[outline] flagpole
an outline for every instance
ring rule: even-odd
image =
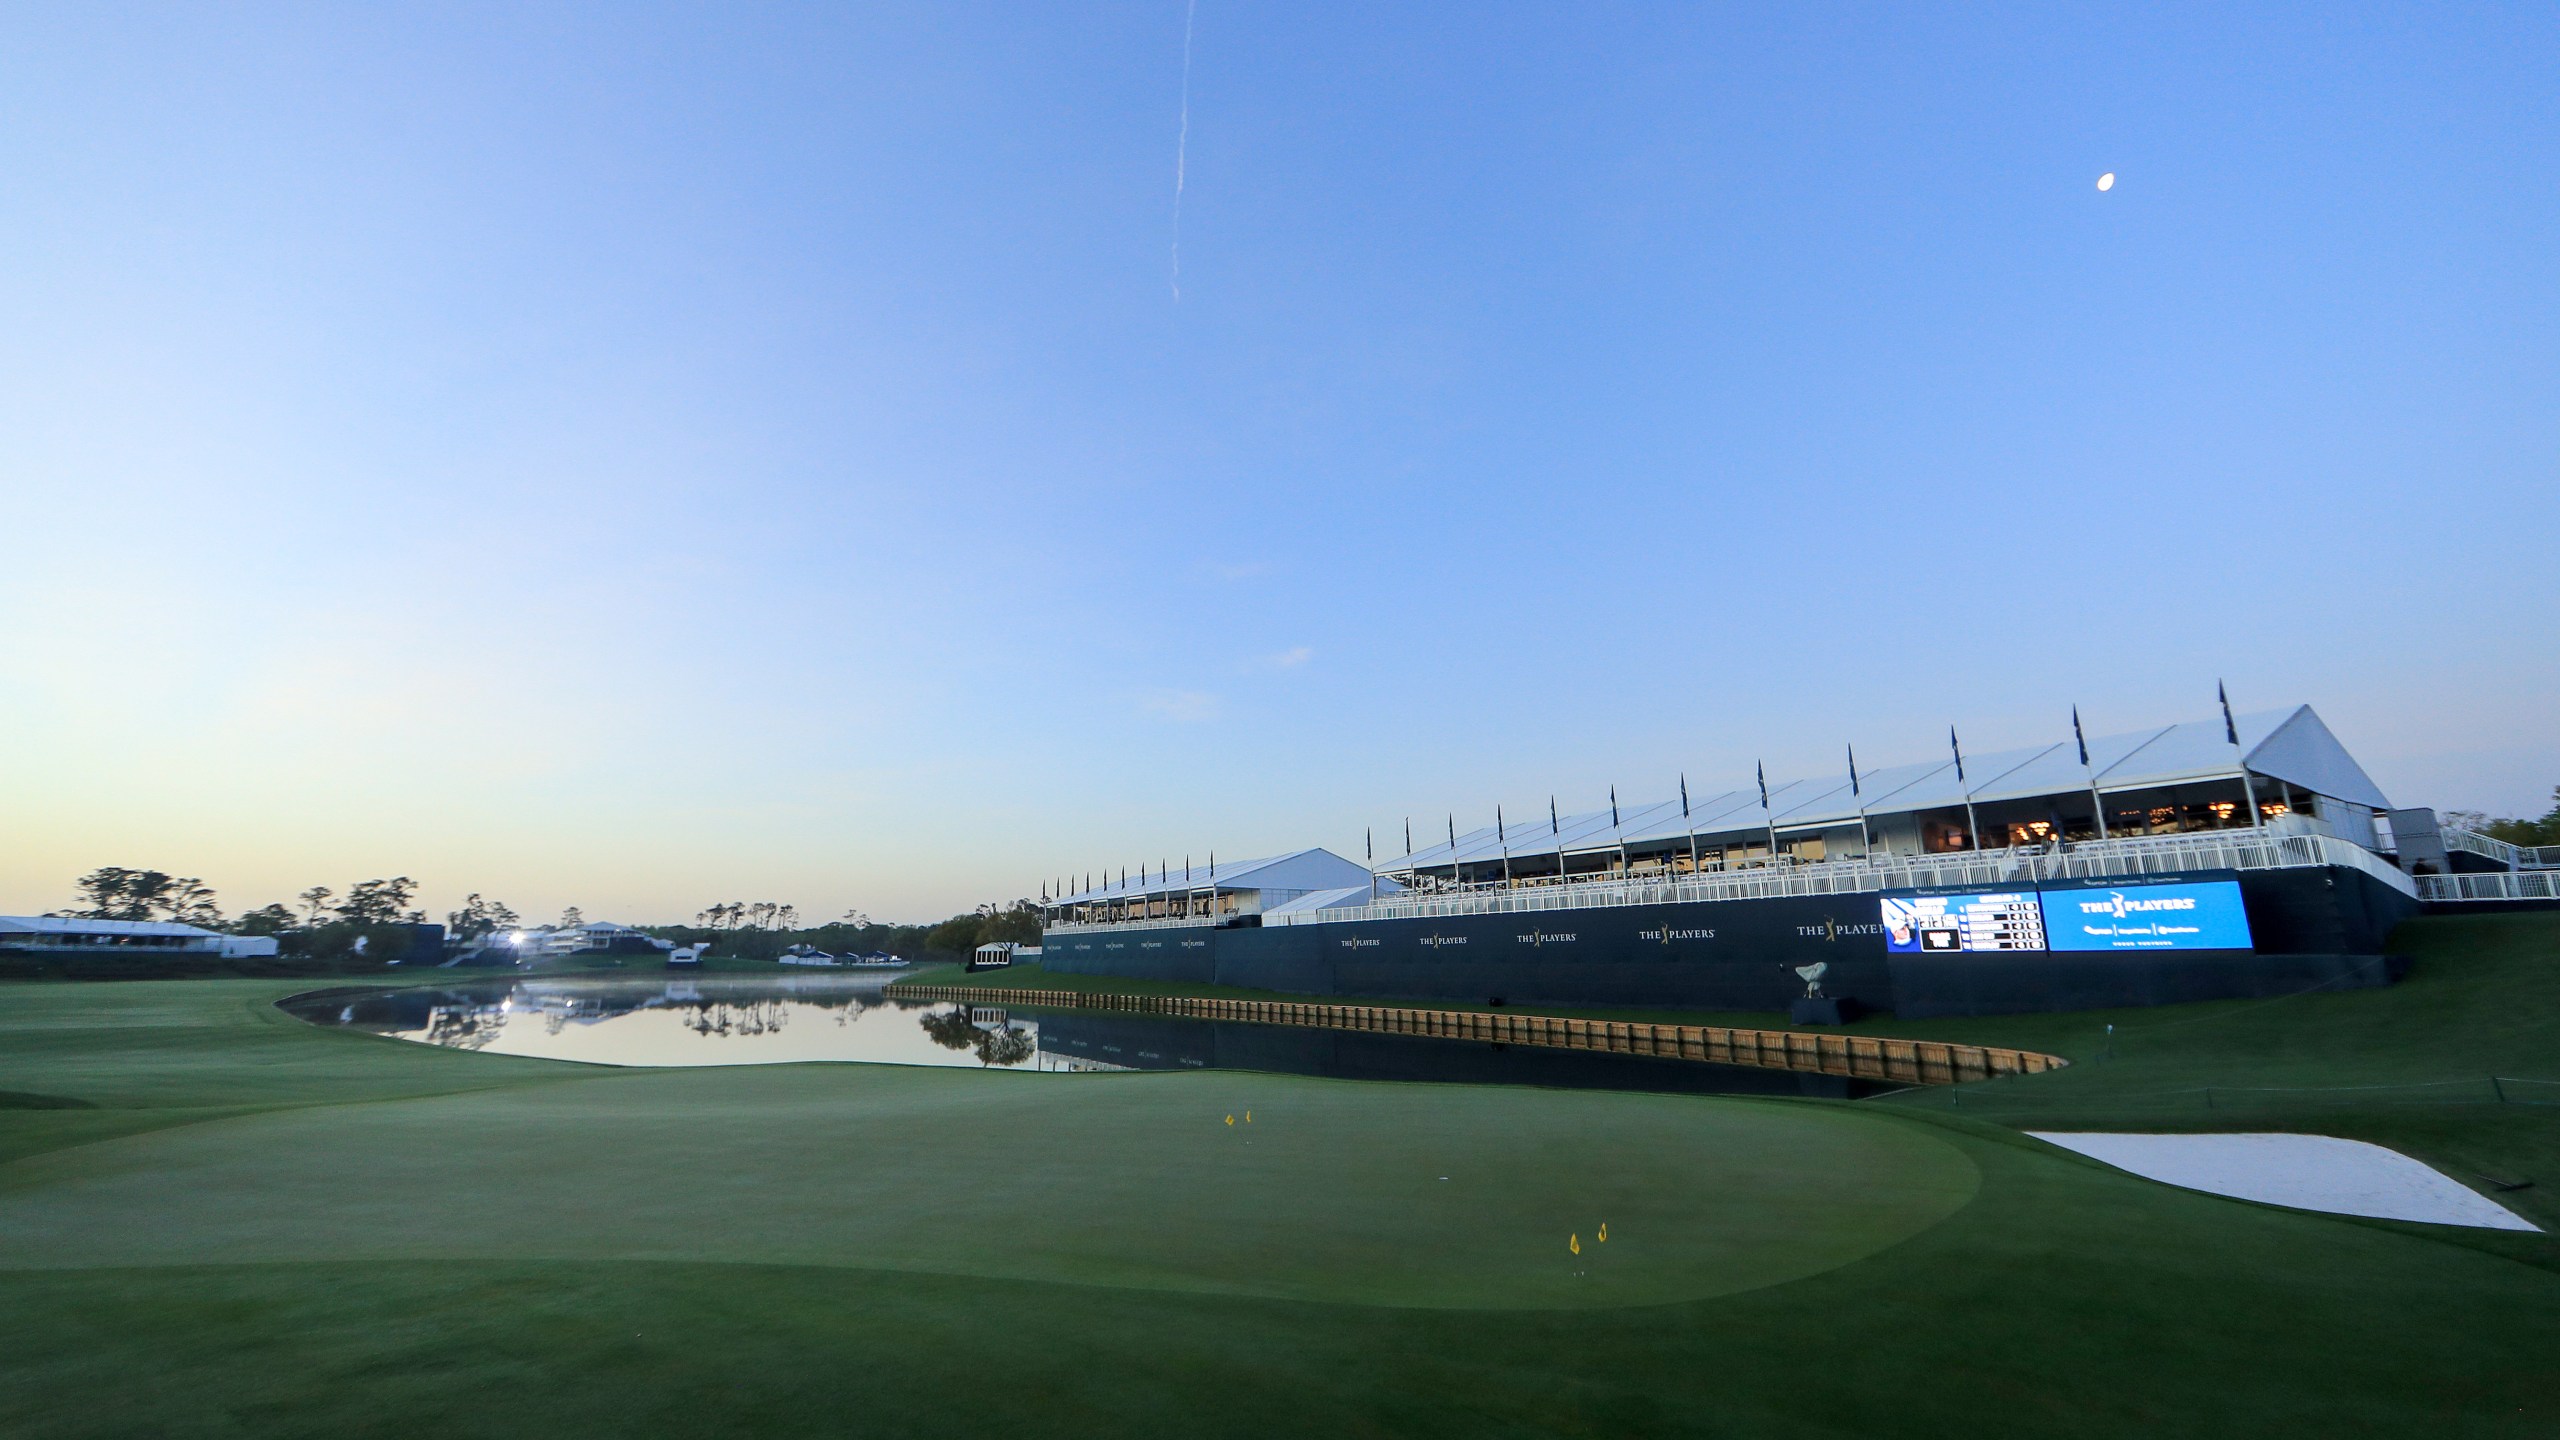
[[[1680,776],[1680,792],[1684,821],[1692,866],[1691,875],[1699,874],[1699,854],[1689,797],[1685,783],[1685,771]]]
[[[1364,827],[1364,854],[1370,870],[1370,903],[1373,907],[1378,900],[1377,879],[1374,862],[1374,842],[1373,827]]]
[[[1769,843],[1769,865],[1773,867],[1777,865],[1779,850],[1774,823],[1774,816],[1766,783],[1764,762],[1755,761],[1755,770]]]
[[[1458,855],[1454,830],[1454,813],[1450,812],[1447,817],[1447,825],[1454,886],[1463,884],[1463,876],[1459,866]]]
[[[1977,816],[1965,775],[1960,747],[1955,728],[1950,725],[1950,741],[1961,791],[1963,791],[1968,818],[1968,829],[1973,851],[1980,852],[1982,848]]]
[[[2235,751],[2253,828],[2263,825],[2263,817],[2255,799],[2254,788],[2246,764],[2247,755],[2240,745],[2223,681],[2217,680],[2217,693],[2226,727],[2226,736]]]
[[[2102,842],[2110,838],[2104,810],[2104,802],[2099,790],[2081,722],[2075,704],[2072,708],[2072,724],[2080,761],[2086,774],[2095,809],[2098,837]]]
[[[1847,745],[1847,757],[1854,799],[1859,816],[1861,828],[1863,858],[1872,859],[1873,851],[1868,816],[1864,807],[1860,779],[1855,764],[1854,745]]]
[[[1513,880],[1510,860],[1507,847],[1507,833],[1502,806],[1497,803],[1497,834],[1501,857],[1504,884],[1506,891],[1512,888]]]
[[[1613,829],[1613,837],[1616,842],[1621,862],[1620,878],[1627,878],[1631,868],[1623,831],[1614,784],[1609,787]]]
[[[1554,796],[1550,796],[1551,833],[1555,841],[1559,867],[1559,884],[1569,889],[1570,882],[1564,847],[1561,837]]]

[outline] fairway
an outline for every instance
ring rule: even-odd
[[[1979,1174],[1962,1152],[1919,1127],[1834,1106],[1450,1086],[1376,1086],[1243,1074],[1141,1076],[939,1073],[898,1067],[804,1066],[637,1073],[536,1090],[285,1111],[92,1144],[18,1163],[0,1188],[0,1267],[35,1268],[446,1257],[718,1261],[873,1268],[1378,1304],[1466,1308],[1612,1306],[1698,1299],[1813,1275],[1878,1251],[1939,1221],[1972,1198]]]
[[[0,986],[0,1434],[25,1437],[449,1435],[559,1439],[653,1434],[1812,1435],[2341,1433],[2538,1436],[2560,1428],[2547,1357],[2560,1350],[2560,1277],[2550,1238],[2360,1221],[2270,1209],[2146,1182],[1959,1114],[1886,1105],[1324,1080],[1243,1073],[1037,1074],[833,1065],[631,1071],[447,1050],[304,1026],[272,1009],[291,982],[195,982]],[[2468,968],[2506,997],[2553,932],[2539,921],[2526,955],[2467,946],[2438,981],[2325,1000],[2306,1015],[2444,1003]],[[2550,1112],[2507,1106],[2481,1123],[2525,1125]]]

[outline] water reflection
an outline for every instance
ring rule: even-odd
[[[925,1015],[920,1021],[921,1028],[938,1046],[974,1054],[983,1066],[1018,1066],[1038,1055],[1036,1035],[1027,1027],[1011,1024],[1005,1012],[984,1007],[954,1007],[947,1012]]]
[[[1135,1014],[888,999],[888,975],[666,980],[504,978],[398,991],[305,995],[284,1006],[298,1017],[451,1048],[609,1064],[667,1066],[839,1061],[1055,1071],[1103,1071],[1232,1068],[1349,1078],[1854,1098],[1893,1086],[1844,1076],[1594,1051],[1497,1044],[1473,1040]]]
[[[728,1065],[821,1060],[1024,1068],[1038,1061],[1037,1023],[953,1003],[888,1000],[882,993],[891,976],[665,981],[504,979],[358,995],[309,995],[285,1004],[299,1018],[457,1049],[625,1065]]]

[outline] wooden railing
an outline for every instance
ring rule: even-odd
[[[2070,1063],[2060,1056],[2006,1048],[1831,1032],[1783,1031],[1396,1007],[894,983],[883,992],[890,999],[963,1002],[977,1005],[1088,1009],[1574,1049],[1847,1076],[1912,1084],[1945,1084],[2061,1069]]]

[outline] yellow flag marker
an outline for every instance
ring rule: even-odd
[[[1573,1253],[1577,1255],[1581,1253],[1581,1249],[1578,1238],[1578,1234],[1569,1236],[1569,1250]]]
[[[1231,1113],[1225,1117],[1225,1122],[1228,1126],[1232,1126],[1236,1123],[1235,1118]]]
[[[1604,1221],[1600,1226],[1597,1233],[1597,1241],[1604,1243],[1608,1237],[1606,1225]]]
[[[1249,1124],[1252,1120],[1252,1115],[1249,1109],[1245,1114],[1245,1121]]]

